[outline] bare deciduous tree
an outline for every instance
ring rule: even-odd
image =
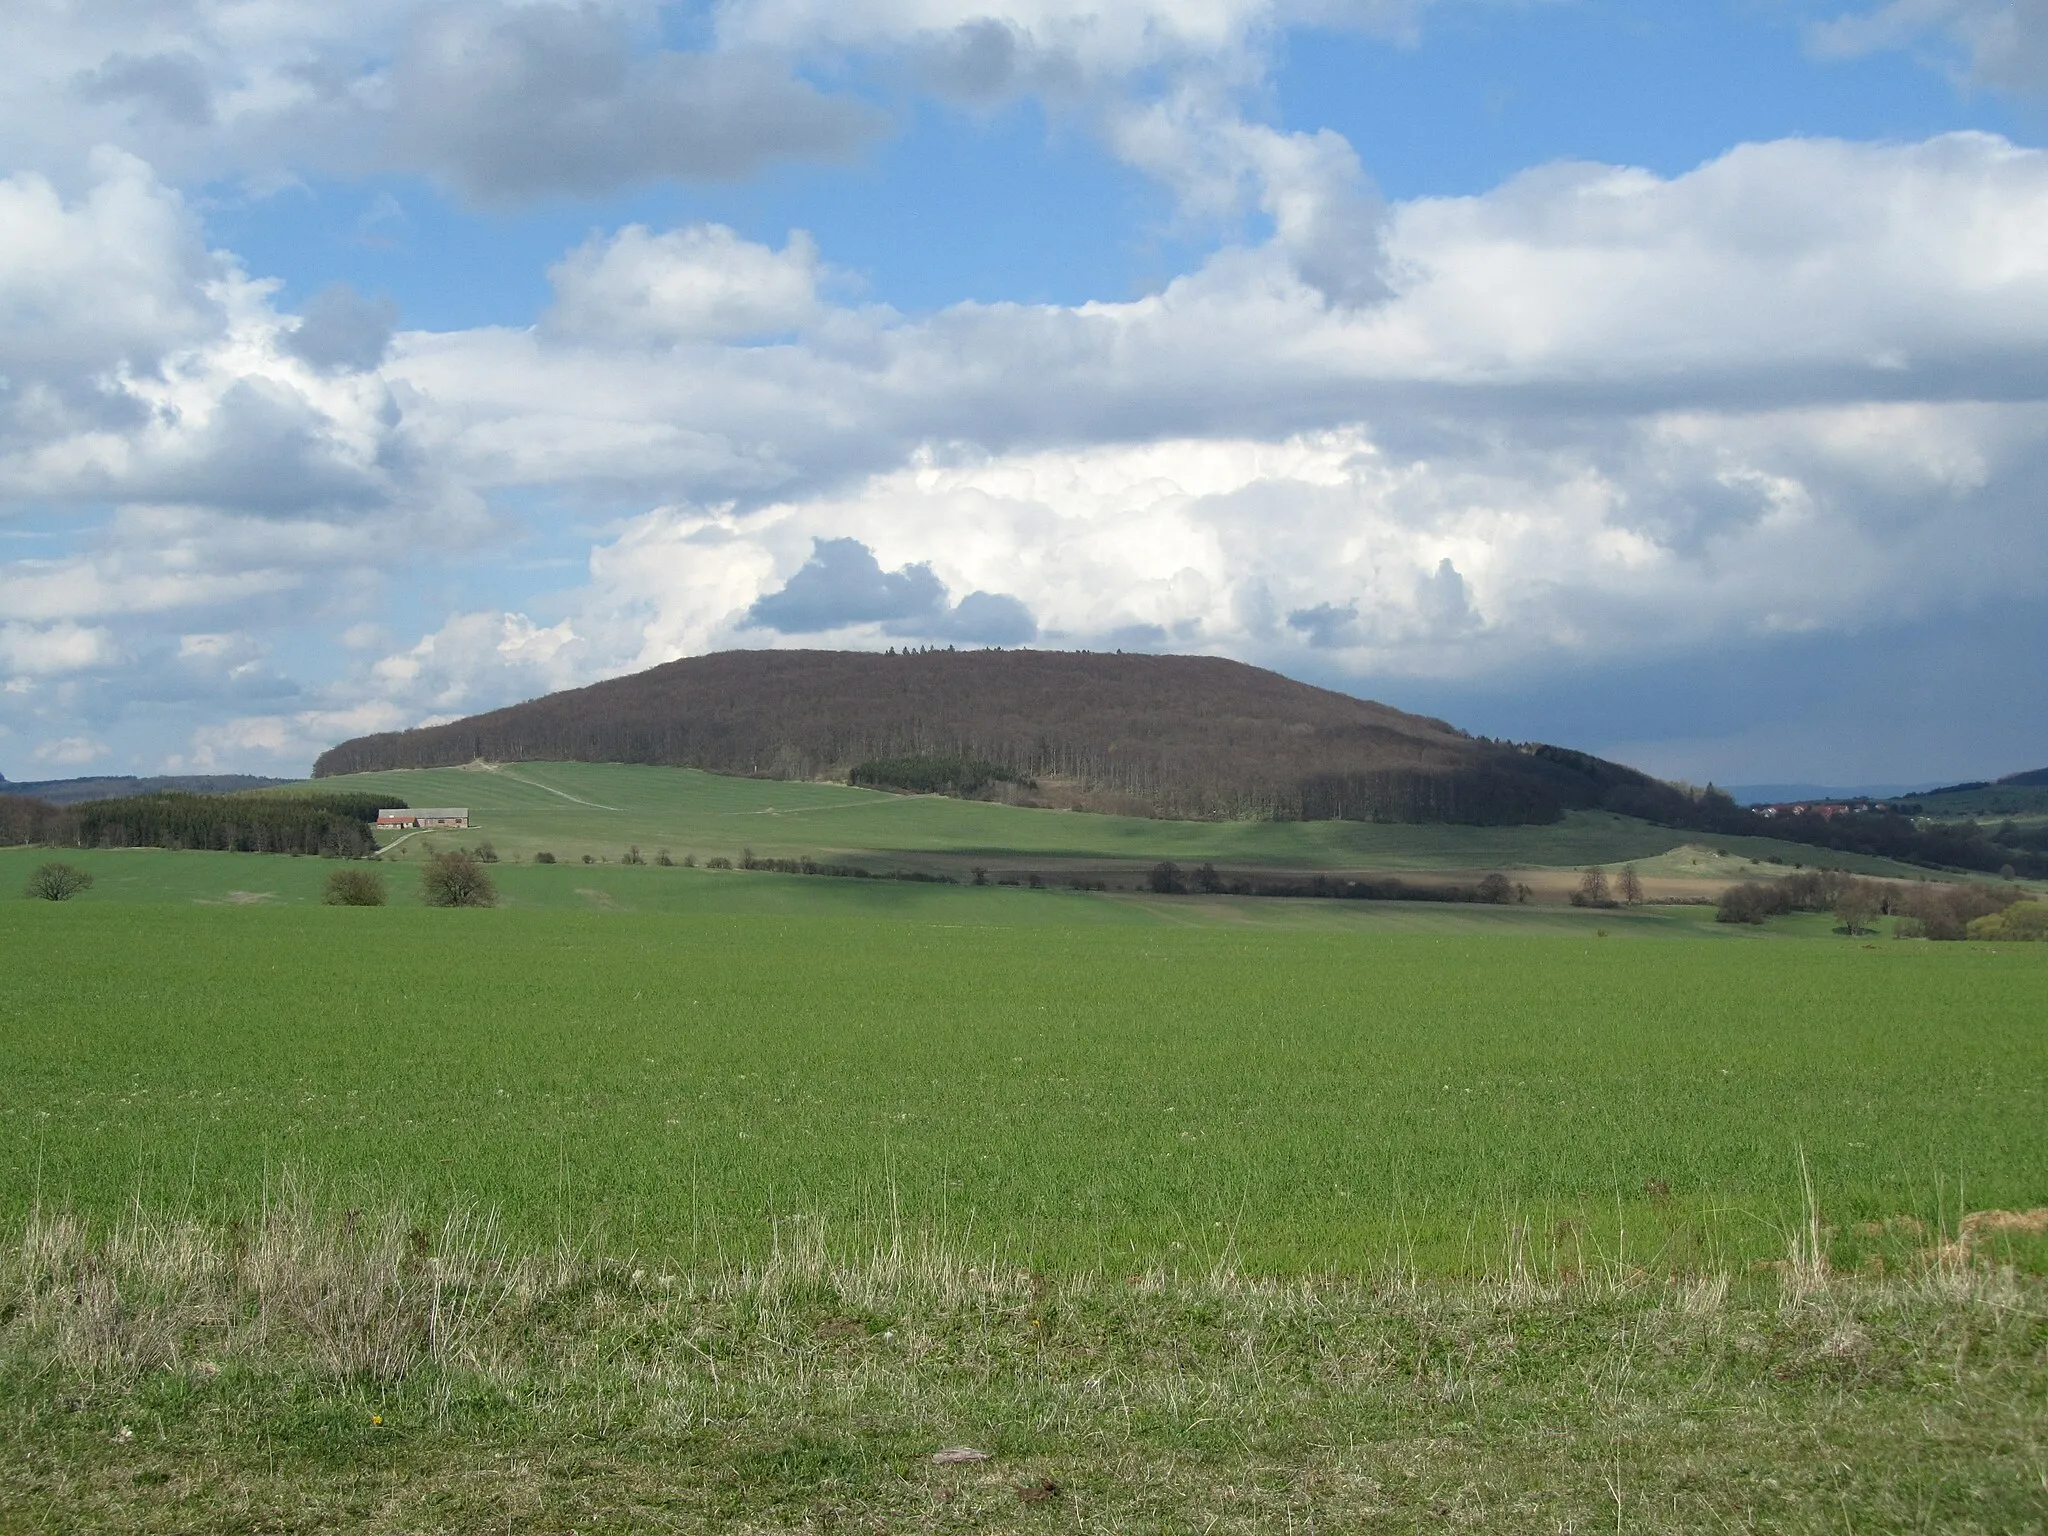
[[[39,866],[31,873],[25,889],[27,898],[53,901],[64,901],[91,887],[94,882],[92,873],[60,861],[52,861]]]
[[[1624,865],[1617,875],[1617,894],[1623,902],[1632,905],[1639,904],[1644,900],[1643,886],[1634,865]]]
[[[1572,905],[1584,907],[1604,907],[1613,905],[1604,868],[1593,866],[1585,871],[1577,889],[1571,894]]]
[[[467,851],[459,850],[431,855],[422,871],[421,884],[422,899],[429,905],[443,907],[494,907],[498,901],[495,886],[479,861]]]

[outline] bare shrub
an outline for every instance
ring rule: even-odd
[[[477,859],[464,849],[430,856],[421,876],[421,895],[427,905],[440,907],[494,907],[498,900],[494,884]]]
[[[1926,881],[1908,890],[1896,906],[1906,920],[1894,929],[1898,933],[1945,941],[1965,939],[1972,920],[2000,913],[2026,893],[2016,888],[1967,883],[1938,884]]]
[[[643,865],[647,862],[637,845],[632,845],[620,861],[626,865]]]
[[[323,902],[328,905],[360,907],[380,907],[386,904],[387,896],[384,882],[380,873],[367,868],[351,867],[334,870],[325,883]]]
[[[24,893],[27,898],[54,901],[67,900],[92,886],[95,880],[90,872],[60,861],[50,861],[39,866],[30,874]]]
[[[1716,904],[1716,921],[1721,923],[1761,925],[1768,917],[1789,911],[1789,903],[1777,884],[1751,881],[1733,885],[1723,891]]]
[[[660,867],[674,867],[675,861],[668,850],[665,848],[658,851],[654,863]]]
[[[543,850],[535,853],[533,859],[534,864],[552,865],[557,862],[556,857],[552,852]]]

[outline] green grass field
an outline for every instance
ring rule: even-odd
[[[629,847],[735,858],[747,847],[766,857],[862,858],[879,866],[962,870],[976,861],[997,868],[1127,865],[1134,868],[1162,859],[1276,869],[1469,870],[1576,866],[1652,859],[1689,841],[1686,835],[1605,813],[1575,813],[1555,826],[1489,828],[1330,822],[1178,822],[1021,808],[935,796],[893,795],[839,785],[730,778],[683,769],[607,764],[529,763],[488,770],[416,770],[337,777],[319,785],[388,794],[413,806],[458,805],[472,809],[474,839],[489,839],[502,854],[524,860],[542,848],[573,861],[587,853],[616,861]],[[1818,851],[1767,838],[1714,839],[1715,845],[1748,858],[1818,862]],[[1922,873],[1881,860],[1829,854],[1827,860],[1864,872],[1914,877]]]
[[[69,852],[96,884],[66,904],[0,899],[0,1209],[17,1234],[0,1259],[0,1530],[174,1532],[1128,1532],[2042,1529],[2048,1517],[2048,1240],[2026,1214],[2048,1204],[2048,947],[1847,939],[1816,914],[1729,928],[1696,905],[1617,909],[1204,898],[862,881],[619,864],[624,847],[1023,868],[1045,860],[1131,871],[1160,856],[1272,867],[1553,870],[1636,857],[1647,878],[1712,885],[1802,850],[1698,848],[1612,817],[1510,830],[1157,824],[637,769],[521,769],[392,778],[410,802],[472,804],[476,829],[407,843],[554,850],[563,863],[500,862],[497,910],[423,908],[415,858],[380,863],[391,907],[320,905],[330,860],[142,850]],[[0,849],[0,891],[15,891],[48,850]],[[936,1466],[934,1451],[966,1443],[988,1460]]]
[[[0,1002],[0,1115],[6,1208],[247,1210],[282,1169],[299,1170],[347,1205],[406,1198],[493,1208],[529,1243],[572,1232],[683,1263],[760,1251],[786,1222],[821,1222],[837,1241],[863,1246],[890,1221],[949,1245],[1059,1271],[1232,1261],[1255,1271],[1491,1270],[1517,1230],[1532,1262],[1569,1268],[1618,1254],[1686,1269],[1777,1257],[1800,1216],[1803,1153],[1846,1265],[1864,1260],[1855,1222],[2048,1203],[2048,1040],[2039,1023],[2048,959],[2038,948],[1789,940],[1633,943],[1633,936],[1701,931],[1695,918],[1491,914],[1413,910],[1418,931],[1390,931],[1331,903],[1264,903],[1331,924],[1321,930],[1227,921],[1222,905],[632,868],[611,873],[700,898],[658,911],[345,909],[84,899],[0,906],[0,944],[23,958]],[[106,854],[101,861],[225,863],[233,856]],[[526,869],[520,882],[584,879],[584,870]],[[319,861],[267,860],[312,879]]]

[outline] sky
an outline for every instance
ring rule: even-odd
[[[1500,737],[1568,743],[1691,782],[1939,783],[2048,765],[2048,0],[595,0],[7,0],[0,66],[0,774],[305,773],[322,748],[724,648],[1027,645],[1223,654]]]

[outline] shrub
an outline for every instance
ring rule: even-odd
[[[658,851],[654,863],[661,867],[673,867],[675,862],[668,850],[664,848]]]
[[[582,862],[586,865],[593,865],[596,861],[595,856],[589,853],[585,853],[582,857]]]
[[[637,845],[632,845],[622,859],[622,863],[628,865],[645,865],[646,861]]]
[[[684,867],[692,868],[696,867],[696,856],[692,853],[686,853],[681,862]]]
[[[1766,918],[1790,910],[1785,894],[1775,885],[1762,882],[1745,882],[1726,888],[1716,903],[1716,922],[1761,925]]]
[[[715,856],[706,861],[706,868],[714,870],[730,870],[733,866],[730,858],[723,856]]]
[[[52,901],[64,901],[91,887],[94,882],[90,872],[60,861],[52,861],[40,865],[31,873],[24,892],[26,898]]]
[[[552,865],[557,862],[556,857],[551,851],[537,851],[533,857],[533,863],[538,864]]]
[[[339,906],[374,907],[386,905],[386,889],[380,873],[366,868],[354,867],[337,869],[331,873],[326,882],[323,898],[325,904]]]
[[[1973,940],[1995,940],[2013,942],[2048,942],[2048,902],[2032,900],[2014,903],[2000,912],[1972,919],[1966,926],[1967,937]]]
[[[1503,873],[1493,872],[1481,878],[1474,890],[1478,902],[1493,904],[1504,904],[1514,900],[1514,889]]]
[[[479,861],[471,854],[461,849],[449,853],[430,855],[421,877],[422,899],[431,907],[494,907],[498,901],[495,887]]]
[[[494,863],[499,862],[499,857],[492,843],[487,840],[478,844],[474,852],[476,858],[483,863]]]
[[[986,867],[977,865],[972,868],[971,873],[973,886],[986,886],[988,882],[988,871]]]
[[[1173,861],[1163,861],[1153,867],[1148,876],[1148,886],[1151,891],[1158,894],[1180,894],[1186,891],[1179,867]]]
[[[1897,908],[1907,921],[1894,931],[1941,941],[1961,940],[1969,936],[1969,926],[1973,920],[2002,912],[2023,894],[2011,887],[2000,889],[1974,883],[1935,884],[1930,882],[1917,885],[1906,892]]]

